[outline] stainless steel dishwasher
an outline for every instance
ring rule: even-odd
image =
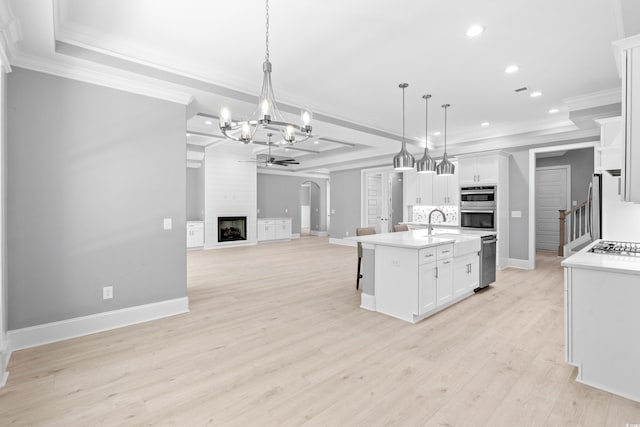
[[[489,286],[489,284],[494,282],[496,278],[496,247],[497,239],[495,235],[488,235],[486,236],[482,236],[481,241],[480,259],[479,278],[480,283],[478,288],[474,289],[475,293]]]

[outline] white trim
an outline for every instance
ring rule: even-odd
[[[122,77],[88,68],[76,65],[72,66],[40,57],[36,57],[20,53],[12,62],[14,66],[66,78],[133,93],[173,102],[184,105],[190,104],[194,99],[192,94],[168,89],[136,79]]]
[[[329,241],[330,244],[342,245],[344,246],[357,247],[357,243],[356,241],[343,239],[337,238],[330,238]]]
[[[257,171],[258,174],[273,175],[280,175],[298,177],[312,178],[321,179],[329,179],[329,173],[319,172],[306,172],[286,171],[282,170],[266,169],[258,168]]]
[[[80,317],[8,331],[9,350],[14,351],[105,331],[189,312],[188,296],[180,298],[147,304]]]
[[[208,246],[205,244],[202,248],[203,250],[207,250],[222,249],[230,247],[254,246],[259,243],[258,241],[254,241],[254,242],[245,243],[223,242],[215,242],[218,243],[212,246]]]
[[[507,268],[527,269],[531,269],[528,260],[516,259],[512,258],[508,258],[507,261]]]
[[[372,311],[376,311],[376,299],[375,295],[370,295],[365,293],[361,293],[361,308]]]
[[[11,354],[11,353],[8,349],[7,341],[4,342],[4,347],[0,349],[0,388],[4,387],[8,378],[9,374],[8,370],[8,366]]]
[[[587,142],[561,145],[539,148],[533,148],[529,150],[529,213],[529,226],[528,237],[529,241],[528,260],[527,264],[529,269],[535,269],[535,184],[536,162],[536,154],[539,153],[566,150],[572,150],[584,148],[594,148],[599,143],[599,139],[595,139],[593,142]]]
[[[310,230],[310,232],[309,234],[314,236],[321,237],[326,237],[328,236],[328,232],[326,231],[322,231]]]

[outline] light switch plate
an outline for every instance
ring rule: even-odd
[[[105,286],[107,287],[103,287],[103,299],[112,299],[113,297],[113,287],[111,286]]]
[[[512,211],[511,213],[511,217],[514,218],[521,218],[522,216],[522,212],[520,211]]]
[[[172,219],[170,218],[164,218],[163,227],[164,225],[164,230],[171,230],[172,228]]]

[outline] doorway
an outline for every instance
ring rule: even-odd
[[[571,169],[571,165],[559,165],[561,166],[541,167],[536,167],[535,184],[535,201],[536,211],[535,215],[536,227],[536,250],[549,251],[557,251],[559,246],[559,210],[566,211],[570,207]]]
[[[374,169],[374,170],[362,170],[362,186],[361,223],[363,227],[375,227],[377,233],[384,233],[392,231],[392,226],[402,221],[403,215],[403,173],[386,170]]]
[[[306,236],[310,235],[310,208],[310,182],[306,182],[301,185],[300,198],[301,210],[300,214],[301,222],[301,236]]]

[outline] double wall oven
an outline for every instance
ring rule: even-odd
[[[460,193],[460,226],[464,229],[495,231],[497,223],[497,191],[496,186],[462,186]]]

